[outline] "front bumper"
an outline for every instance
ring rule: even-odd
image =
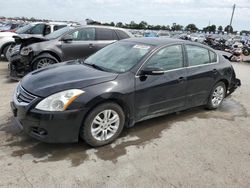
[[[9,58],[9,74],[10,78],[15,80],[19,80],[28,73],[32,71],[32,69],[31,62],[33,57],[27,56],[29,57],[24,57],[19,54],[12,54]]]
[[[46,112],[38,110],[34,108],[36,104],[40,101],[38,98],[33,101],[29,104],[23,103],[18,102],[14,95],[12,103],[10,103],[12,111],[16,120],[25,133],[34,138],[47,143],[70,143],[78,141],[80,128],[82,124],[83,118],[86,113],[86,109],[76,110],[69,110],[62,112]]]

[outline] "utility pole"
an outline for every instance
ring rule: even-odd
[[[233,9],[230,22],[230,26],[232,26],[232,23],[235,10],[236,6],[236,4],[234,4],[233,7]]]

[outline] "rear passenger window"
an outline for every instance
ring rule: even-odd
[[[55,25],[54,27],[54,31],[58,30],[67,26],[68,25]]]
[[[124,39],[129,38],[131,37],[125,32],[121,30],[116,30],[117,33],[120,39]]]
[[[110,29],[101,28],[97,28],[96,31],[97,40],[118,40],[118,38],[114,30]]]
[[[210,55],[210,59],[212,63],[217,62],[217,54],[211,51],[209,51]]]
[[[174,45],[172,46],[166,47],[162,49],[158,52],[152,56],[152,57],[148,62],[146,66],[148,68],[159,68],[164,70],[165,71],[179,68],[183,67],[183,60],[182,49],[181,45]]]
[[[186,47],[188,59],[189,66],[193,66],[206,64],[210,63],[209,50],[208,50],[205,48],[200,47],[198,46],[190,45],[186,45]]]

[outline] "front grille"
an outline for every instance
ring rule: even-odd
[[[22,87],[21,85],[18,85],[16,93],[16,95],[18,102],[20,102],[29,103],[33,101],[36,97],[28,92],[23,88]]]

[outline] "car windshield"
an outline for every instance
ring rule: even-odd
[[[110,45],[102,49],[96,53],[85,60],[85,63],[97,67],[105,71],[120,73],[121,73],[125,72],[129,70],[134,66],[150,51],[151,47],[151,46],[143,44],[139,44],[127,42],[117,42],[115,43]]]
[[[72,27],[65,27],[63,28],[58,30],[51,33],[46,36],[47,39],[55,39],[61,36],[67,32],[73,29]]]
[[[19,34],[23,34],[28,31],[28,30],[34,26],[34,24],[30,24],[26,25],[16,30],[16,33]]]

